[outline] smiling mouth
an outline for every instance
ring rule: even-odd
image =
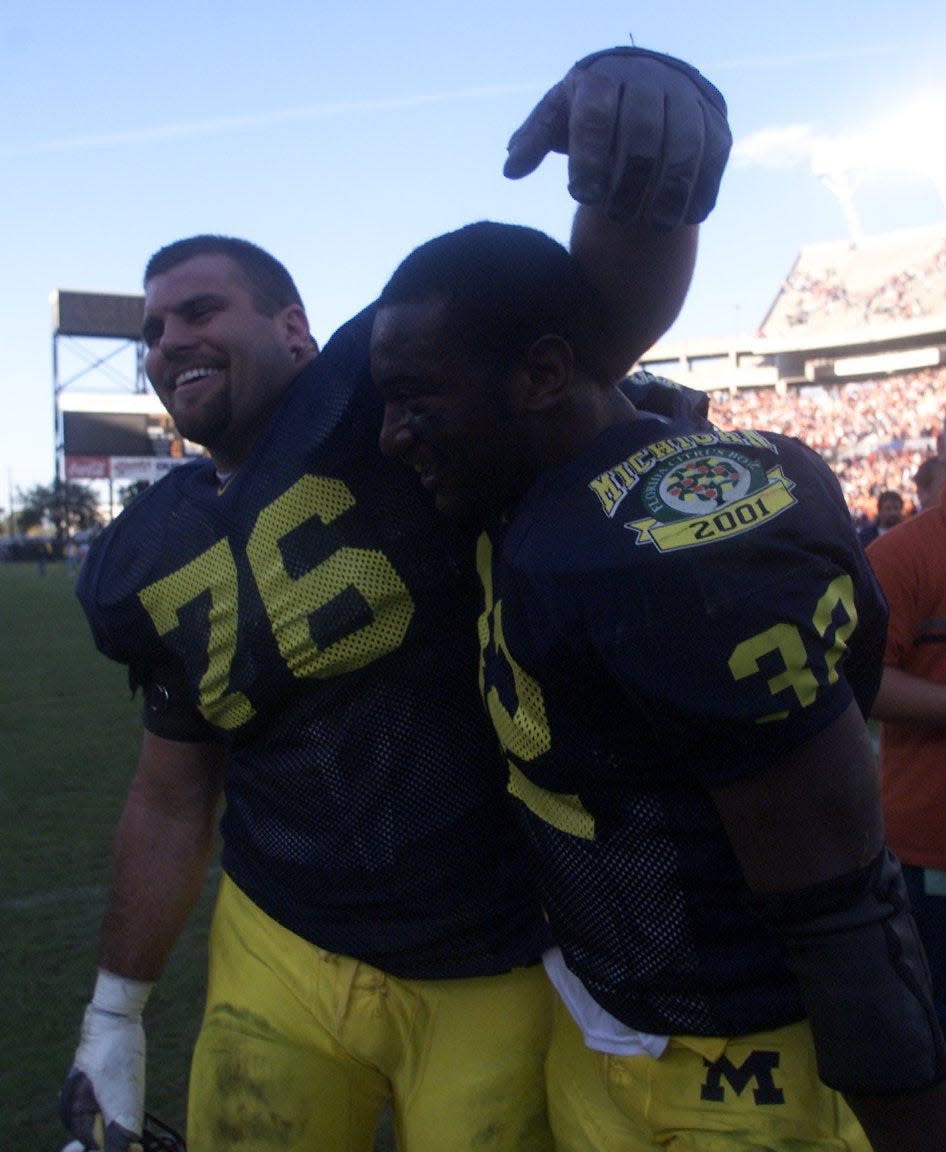
[[[202,366],[189,369],[180,373],[172,379],[172,385],[175,390],[181,387],[195,382],[215,374],[219,370],[215,368],[207,366]]]

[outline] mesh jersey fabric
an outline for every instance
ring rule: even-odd
[[[373,314],[370,308],[347,324],[293,383],[244,465],[221,487],[209,460],[181,466],[144,493],[95,541],[77,588],[99,649],[130,667],[134,681],[183,691],[193,722],[189,736],[227,744],[222,867],[271,918],[324,949],[356,957],[400,977],[429,979],[491,974],[538,960],[547,936],[524,859],[525,850],[505,793],[503,769],[476,688],[476,585],[471,540],[450,537],[410,471],[381,457],[377,444],[382,407],[369,375],[368,342]]]
[[[608,430],[577,458],[541,477],[501,526],[482,535],[477,549],[486,602],[480,624],[482,689],[508,759],[511,788],[538,856],[550,924],[570,968],[605,1009],[635,1029],[657,1034],[738,1035],[782,1026],[804,1015],[796,985],[781,963],[778,941],[751,913],[749,894],[708,791],[762,767],[824,727],[855,698],[866,715],[878,687],[886,624],[885,604],[857,541],[838,483],[821,460],[797,441],[777,435],[716,430],[704,421],[647,416]]]

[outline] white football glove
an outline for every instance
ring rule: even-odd
[[[692,66],[671,56],[635,47],[617,47],[593,54],[576,63],[561,81],[550,89],[510,139],[504,175],[515,180],[532,172],[550,151],[568,155],[569,193],[583,205],[601,205],[615,221],[639,217],[659,231],[670,232],[682,223],[696,224],[705,219],[714,206],[732,143],[725,100],[719,91]]]
[[[145,1068],[145,1038],[142,1020],[142,1012],[153,987],[152,983],[122,978],[100,968],[92,1001],[86,1008],[79,1044],[72,1067],[60,1091],[60,1115],[68,1131],[90,1149],[102,1149],[106,1152],[140,1152],[144,1120]]]

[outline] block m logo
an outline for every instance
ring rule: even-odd
[[[715,1062],[703,1061],[708,1070],[705,1081],[701,1087],[701,1099],[714,1102],[723,1102],[725,1097],[724,1079],[738,1096],[750,1083],[754,1081],[753,1096],[756,1105],[771,1105],[784,1103],[784,1093],[777,1087],[773,1078],[773,1072],[779,1066],[780,1056],[778,1052],[754,1050],[744,1062],[737,1067],[725,1055]]]

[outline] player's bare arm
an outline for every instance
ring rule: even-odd
[[[199,895],[211,851],[222,784],[224,753],[221,745],[168,740],[145,731],[136,771],[120,821],[116,839],[113,875],[106,910],[99,960],[101,966],[118,974],[143,980],[156,980]]]
[[[88,1147],[105,1147],[106,1152],[117,1152],[137,1146],[144,1122],[145,1042],[142,1014],[153,985],[196,902],[209,860],[222,785],[223,751],[219,745],[167,740],[145,731],[133,782],[119,823],[94,996],[85,1013],[79,1047],[60,1095],[60,1110],[65,1126]]]
[[[885,848],[876,769],[868,734],[854,703],[831,725],[765,771],[715,791],[714,800],[743,871],[763,913],[783,939],[787,963],[798,979],[812,1028],[821,1079],[843,1092],[877,1152],[943,1152],[946,1147],[946,1064],[932,1003],[914,977],[926,964],[911,917],[899,865]],[[890,1017],[880,1021],[871,1005],[890,1004]],[[851,1021],[863,1021],[861,1033],[851,1032]]]
[[[750,775],[714,792],[714,801],[751,890],[760,894],[790,891],[829,880],[866,865],[882,847],[883,839],[878,780],[868,733],[855,703],[827,728],[762,773]]]

